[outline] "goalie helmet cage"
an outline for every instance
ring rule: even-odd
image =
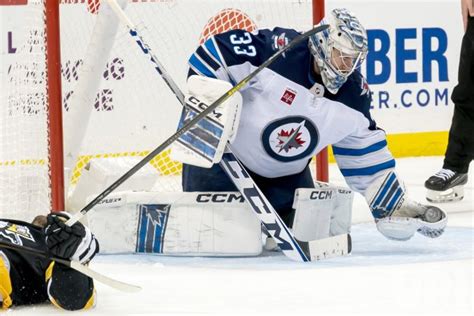
[[[170,103],[177,102],[160,77],[140,53],[115,15],[97,0],[0,0],[2,56],[0,72],[2,87],[0,98],[0,216],[30,220],[36,214],[65,209],[64,193],[75,187],[84,167],[94,158],[143,156],[173,132],[179,115],[179,107]],[[185,87],[186,60],[198,44],[211,35],[233,28],[244,28],[250,30],[260,27],[285,26],[305,30],[320,21],[324,13],[324,0],[291,1],[271,0],[260,1],[226,0],[219,1],[205,0],[196,1],[156,0],[117,0],[120,4],[180,87]],[[177,175],[181,166],[170,160],[166,152],[150,163],[154,170],[163,175],[160,187],[174,187],[165,175]],[[327,182],[327,152],[316,157],[316,178]],[[196,12],[205,12],[204,16],[196,16]],[[64,151],[62,128],[64,126]]]

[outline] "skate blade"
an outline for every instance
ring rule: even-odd
[[[441,203],[454,202],[462,200],[464,196],[464,188],[461,184],[460,186],[456,186],[447,190],[443,191],[439,191],[429,190],[428,188],[426,197],[427,201],[434,203]]]

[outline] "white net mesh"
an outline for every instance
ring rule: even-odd
[[[1,25],[2,35],[1,42],[8,45],[2,45],[0,75],[1,79],[0,110],[0,217],[18,217],[19,213],[23,217],[31,218],[35,213],[44,213],[50,210],[48,164],[48,140],[47,135],[46,88],[44,75],[45,69],[43,6],[42,1],[30,1],[17,16],[9,15],[11,7],[1,7]]]
[[[104,3],[76,0],[61,4],[61,37],[63,105],[64,109],[65,158],[68,178],[66,185],[72,188],[80,181],[83,168],[93,159],[120,159],[124,157],[143,157],[161,143],[175,131],[181,108],[179,103],[154,68],[147,55],[142,52],[128,32],[127,27],[111,14],[101,21]],[[184,90],[187,70],[187,60],[198,44],[212,34],[234,28],[244,28],[249,29],[280,26],[306,30],[311,27],[311,1],[269,0],[250,1],[246,0],[236,1],[196,1],[157,0],[121,2],[127,15],[136,26],[139,33],[182,90]],[[12,182],[25,177],[31,181],[26,172],[20,177],[21,164],[10,167],[11,162],[32,159],[38,162],[42,181],[38,186],[47,186],[47,169],[43,159],[47,157],[45,150],[32,152],[33,148],[24,141],[39,145],[45,140],[43,100],[36,91],[44,91],[44,82],[28,75],[32,68],[44,67],[44,48],[41,44],[41,39],[37,39],[37,44],[33,51],[12,54],[2,51],[1,77],[3,86],[1,99],[0,206],[0,216],[23,217],[24,210],[48,210],[48,204],[41,208],[34,202],[27,206],[13,206],[13,201],[30,200],[32,190],[48,199],[49,191],[18,182],[18,191],[24,192],[12,194]],[[30,1],[27,6],[13,8],[0,6],[3,27],[13,30],[15,41],[26,43],[27,34],[42,35],[43,25],[40,1],[35,5]],[[153,189],[160,190],[180,190],[180,164],[171,161],[166,150],[150,163],[159,180]],[[26,65],[18,67],[16,79],[8,83],[9,71],[17,64]],[[11,105],[16,110],[14,116],[8,112],[9,104],[22,104],[17,106]],[[21,101],[29,95],[37,97],[27,102]],[[17,22],[2,19],[10,14]],[[22,16],[27,23],[19,22],[18,16]],[[24,132],[24,136],[19,136],[18,131]],[[27,113],[34,109],[35,114]]]

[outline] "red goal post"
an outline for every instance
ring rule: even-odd
[[[63,152],[62,102],[61,75],[61,60],[60,37],[59,4],[59,0],[45,0],[45,18],[46,48],[46,68],[47,96],[49,128],[49,163],[51,191],[51,210],[52,212],[65,210],[64,169]]]
[[[326,147],[316,156],[316,179],[320,181],[327,182],[329,181],[328,158],[328,151]],[[313,0],[313,23],[316,24],[321,21],[325,14],[325,0]]]

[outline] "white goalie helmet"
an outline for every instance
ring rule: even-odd
[[[310,50],[319,68],[322,79],[325,86],[331,93],[335,94],[355,69],[360,66],[367,54],[367,34],[365,29],[354,15],[346,9],[334,9],[326,18],[321,21],[319,25],[328,24],[329,28],[310,37],[309,44]]]

